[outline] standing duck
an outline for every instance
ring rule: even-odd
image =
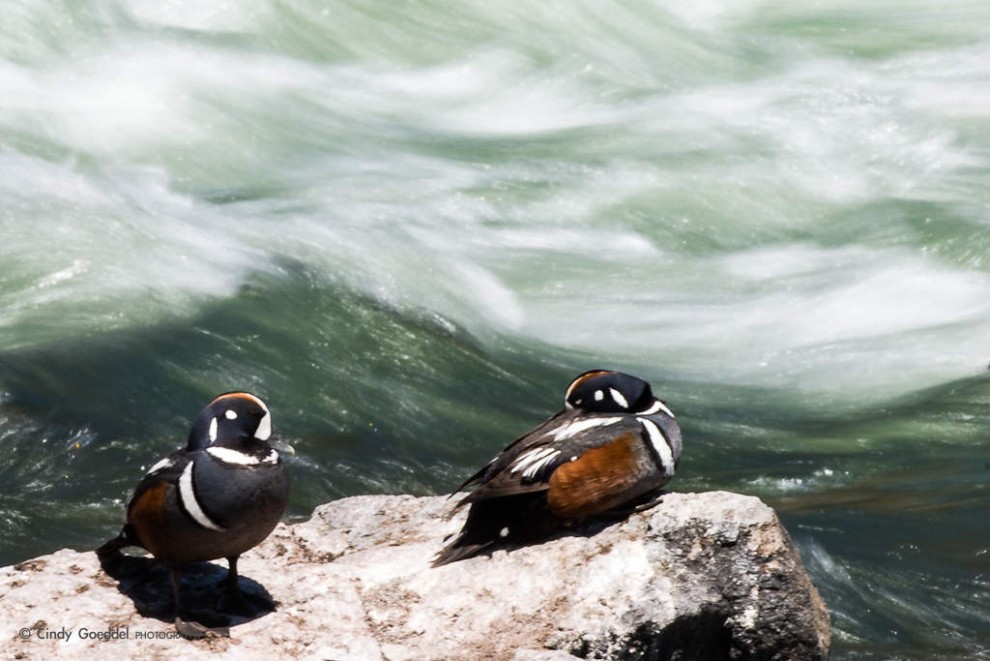
[[[238,585],[237,562],[240,555],[263,541],[279,522],[288,505],[289,478],[277,450],[293,453],[292,448],[273,436],[271,411],[259,397],[245,392],[231,392],[216,397],[195,418],[185,448],[154,464],[138,484],[125,506],[125,523],[119,535],[99,548],[96,554],[105,562],[119,556],[119,550],[130,545],[144,548],[167,567],[170,573],[175,605],[175,625],[179,633],[188,638],[230,634],[225,628],[212,629],[187,617],[182,604],[180,582],[182,569],[191,563],[226,558],[229,564],[228,574],[222,583],[226,590],[225,598],[242,610],[248,607]]]

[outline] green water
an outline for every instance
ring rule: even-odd
[[[990,526],[987,522],[990,409],[990,6],[982,2],[733,2],[395,3],[374,8],[339,2],[50,2],[14,0],[0,25],[0,565],[68,547],[89,550],[116,531],[123,499],[146,467],[181,444],[193,415],[217,392],[250,388],[270,403],[277,432],[295,445],[291,517],[304,519],[319,502],[360,493],[446,493],[519,434],[557,410],[569,379],[592,367],[620,368],[649,379],[680,417],[686,444],[675,491],[726,489],[761,496],[778,510],[833,614],[835,659],[990,659]]]

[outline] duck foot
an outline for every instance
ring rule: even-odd
[[[185,620],[177,616],[175,619],[175,625],[177,632],[185,638],[190,639],[196,639],[222,637],[230,637],[229,627],[208,627],[198,622],[190,620]]]

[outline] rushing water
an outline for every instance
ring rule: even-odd
[[[305,517],[314,505],[344,495],[381,492],[443,493],[523,430],[557,410],[569,378],[594,366],[622,368],[652,380],[683,422],[686,449],[674,490],[729,489],[761,496],[779,510],[834,615],[834,659],[990,659],[990,372],[990,3],[983,1],[734,0],[360,3],[278,0],[12,0],[3,5],[0,38],[0,565],[69,546],[88,550],[115,531],[123,498],[145,467],[181,444],[192,416],[216,392],[245,387],[267,398],[279,432],[296,446],[292,516]]]

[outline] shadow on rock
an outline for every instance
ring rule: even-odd
[[[175,617],[174,605],[169,572],[165,566],[152,558],[121,553],[109,558],[100,558],[101,567],[108,576],[116,580],[118,591],[132,600],[138,613],[144,617],[172,623]],[[250,615],[217,610],[225,589],[221,582],[229,574],[226,568],[212,563],[203,562],[191,564],[182,570],[182,598],[186,608],[202,611],[214,611],[219,617],[227,619],[227,626],[233,627],[259,618],[276,611],[276,603],[266,589],[253,579],[240,575],[238,585],[244,597],[249,601],[255,612]]]

